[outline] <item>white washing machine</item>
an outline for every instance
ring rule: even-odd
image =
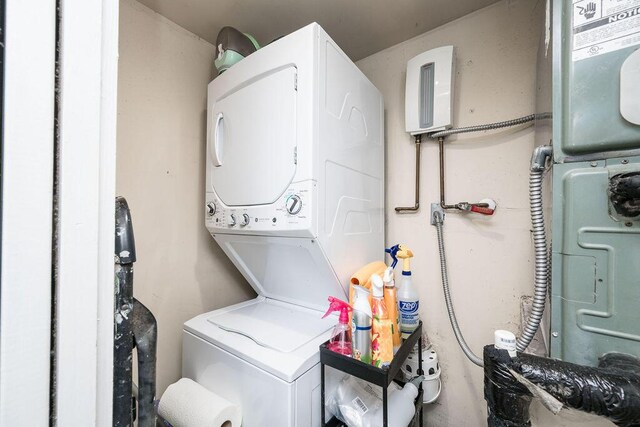
[[[346,299],[350,275],[363,265],[384,258],[384,161],[382,96],[318,24],[314,23],[274,42],[245,58],[208,85],[206,194],[206,228],[259,295],[256,299],[201,315],[184,323],[183,374],[242,407],[244,426],[307,426],[320,424],[320,375],[318,347],[326,339],[337,318],[321,319],[329,294]]]

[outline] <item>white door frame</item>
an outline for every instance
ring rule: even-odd
[[[58,426],[110,426],[112,418],[113,340],[113,276],[118,15],[118,0],[61,0],[58,124],[58,139],[54,140],[54,85],[56,0],[40,0],[34,3],[21,0],[6,0],[6,46],[1,268],[0,287],[0,425],[47,425],[52,414]],[[53,159],[57,157],[57,218],[53,221]],[[52,340],[55,348],[55,394],[50,394],[50,353]],[[52,273],[55,277],[55,336],[51,339]],[[53,223],[57,231],[57,239],[53,241]],[[52,249],[56,254],[52,270]]]
[[[40,1],[38,5],[20,0],[6,0],[5,21],[4,116],[2,170],[2,228],[0,294],[0,426],[23,425],[43,426],[49,423],[50,365],[52,206],[54,134],[55,1]]]
[[[57,342],[56,347],[56,417],[58,426],[110,426],[112,417],[113,355],[115,188],[116,111],[117,79],[118,1],[61,0],[61,40],[59,126],[59,226],[56,301]]]

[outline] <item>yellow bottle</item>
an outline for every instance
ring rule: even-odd
[[[387,310],[389,318],[391,322],[393,343],[393,352],[396,353],[401,344],[401,334],[399,326],[399,314],[397,302],[397,292],[393,276],[393,267],[388,267],[385,271],[383,276],[384,290],[384,300]]]
[[[372,313],[372,341],[371,345],[372,351],[372,364],[377,367],[389,366],[393,358],[393,334],[392,323],[384,300],[383,281],[379,275],[375,274],[370,277],[371,279],[373,296],[371,305]]]

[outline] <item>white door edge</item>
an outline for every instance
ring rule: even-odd
[[[2,236],[0,293],[0,425],[49,425],[50,385],[51,273],[53,164],[54,144],[54,82],[56,6],[54,1],[40,2],[34,10],[34,3],[21,0],[6,0],[5,35],[4,127],[2,164]]]
[[[118,0],[91,2],[83,0],[61,0],[61,41],[59,126],[59,227],[56,299],[56,374],[55,413],[58,426],[111,425],[112,414],[114,270],[113,266],[114,238],[116,116]]]

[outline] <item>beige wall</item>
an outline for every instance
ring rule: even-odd
[[[404,130],[404,90],[406,61],[423,51],[452,43],[457,50],[454,114],[454,126],[462,126],[503,120],[529,114],[534,111],[534,94],[536,53],[544,12],[544,2],[533,0],[500,2],[432,31],[361,60],[357,64],[381,91],[385,99],[387,159],[386,194],[387,244],[404,242],[414,251],[413,276],[421,296],[421,315],[430,338],[439,355],[443,372],[443,390],[439,402],[426,410],[427,424],[435,426],[486,426],[486,408],[482,393],[483,372],[465,358],[455,339],[447,316],[441,285],[435,228],[429,225],[429,204],[439,200],[437,143],[429,142],[422,147],[421,204],[420,213],[397,215],[393,207],[413,205],[414,149],[412,140]],[[519,300],[523,294],[532,294],[533,263],[528,204],[528,165],[534,142],[532,128],[508,130],[491,135],[474,134],[448,138],[446,152],[446,189],[448,202],[475,201],[487,197],[497,200],[498,210],[492,218],[473,215],[447,214],[445,222],[445,238],[453,298],[459,323],[471,348],[481,355],[483,345],[492,343],[494,329],[508,329],[517,333],[519,325]],[[534,415],[537,425],[575,425],[570,421],[554,418],[536,404]],[[593,425],[611,425],[600,421]]]
[[[133,216],[138,261],[135,265],[134,295],[154,313],[158,322],[159,335],[158,352],[158,397],[167,386],[181,376],[181,334],[183,322],[198,314],[253,297],[253,291],[210,236],[204,226],[204,180],[206,85],[212,77],[213,45],[197,37],[133,0],[121,0],[120,5],[120,45],[118,101],[117,193],[127,198]]]
[[[153,311],[159,323],[158,374],[158,395],[180,376],[182,323],[194,315],[252,297],[253,292],[203,227],[203,179],[204,175],[206,86],[211,77],[214,47],[133,0],[121,0],[118,108],[117,193],[126,197],[132,210],[138,254],[135,270],[135,296]],[[437,149],[433,143],[423,144],[422,207],[418,215],[396,215],[392,207],[413,203],[413,143],[404,131],[404,85],[406,61],[420,52],[448,43],[458,48],[454,124],[460,126],[500,120],[531,113],[534,103],[535,58],[543,6],[535,0],[514,0],[501,2],[358,62],[359,66],[385,96],[387,155],[387,243],[404,242],[415,251],[414,277],[421,294],[422,319],[442,362],[444,387],[440,400],[426,411],[429,426],[485,425],[485,403],[482,397],[482,371],[465,359],[453,336],[444,305],[439,273],[435,230],[428,223],[429,203],[437,200]],[[497,200],[499,207],[493,218],[448,214],[445,231],[454,301],[461,326],[471,347],[480,354],[483,345],[491,342],[494,328],[518,329],[519,296],[531,293],[533,266],[528,208],[527,168],[533,144],[532,129],[504,131],[492,136],[469,135],[449,138],[447,150],[447,190],[449,201],[475,201],[486,196]],[[554,418],[536,405],[536,425],[586,425]]]

